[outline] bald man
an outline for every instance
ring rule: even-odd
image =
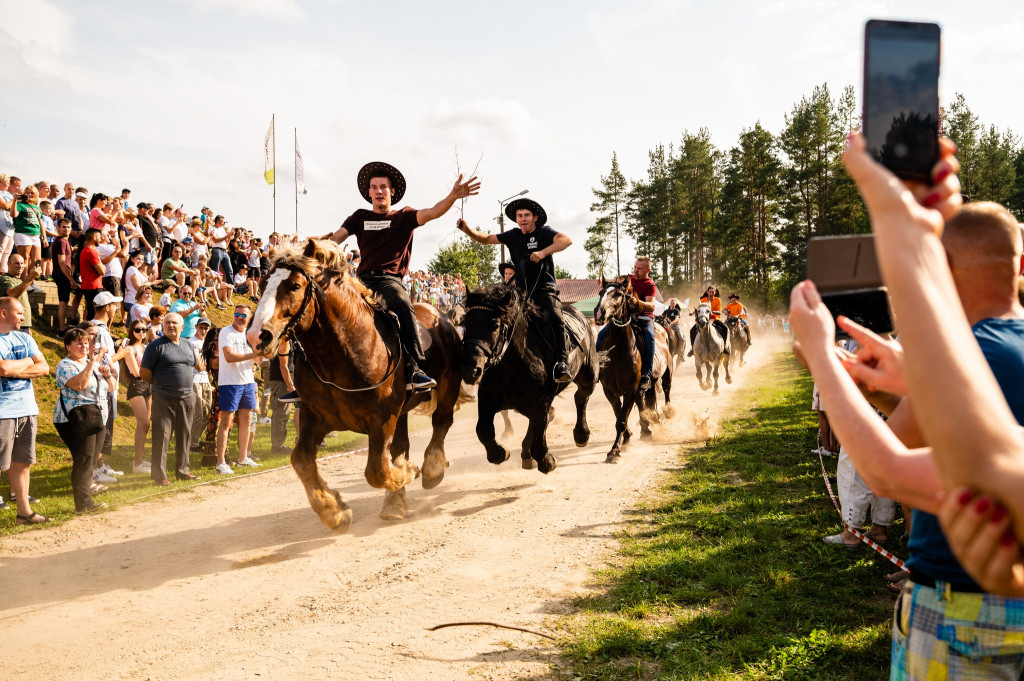
[[[162,322],[163,335],[147,347],[142,359],[140,374],[143,380],[152,384],[151,399],[152,448],[151,477],[157,486],[169,485],[166,472],[167,449],[172,433],[176,441],[176,477],[180,480],[194,480],[197,476],[190,473],[189,456],[195,399],[193,388],[193,369],[198,363],[192,344],[181,337],[183,322],[181,315],[172,312],[165,315]]]
[[[798,328],[798,340],[829,410],[830,421],[862,478],[876,495],[899,499],[914,508],[909,546],[910,583],[903,592],[899,636],[906,636],[906,678],[927,678],[929,668],[946,664],[953,657],[969,665],[971,678],[1017,678],[1024,667],[1024,649],[1002,657],[967,658],[955,652],[951,655],[946,641],[936,629],[940,625],[956,625],[965,632],[984,629],[986,636],[1013,635],[1014,628],[999,613],[1024,610],[1024,600],[987,596],[956,560],[934,513],[938,508],[936,493],[943,489],[936,463],[920,434],[907,399],[901,401],[886,424],[901,439],[903,446],[885,438],[885,427],[845,379],[837,361],[821,361],[833,352],[828,338],[808,337]],[[1005,208],[993,203],[969,203],[945,224],[942,242],[956,289],[974,335],[1017,422],[1024,423],[1024,310],[1017,297],[1024,261],[1021,234],[1015,219]],[[881,357],[888,349],[885,342],[863,329],[842,324],[873,357]],[[884,378],[872,361],[847,367],[851,375],[869,385],[878,385]],[[982,456],[980,451],[971,451],[964,456]],[[856,538],[850,533],[844,532],[844,540]],[[798,304],[796,291],[791,316]],[[952,602],[956,610],[945,611]]]

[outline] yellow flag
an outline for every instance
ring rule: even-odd
[[[273,116],[271,124],[265,137],[265,171],[264,176],[268,184],[274,185],[275,153],[274,121]]]

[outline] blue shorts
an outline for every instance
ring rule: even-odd
[[[147,250],[143,249],[144,260],[144,264],[149,265],[156,265],[156,250]]]
[[[222,385],[218,386],[218,398],[220,411],[229,412],[235,412],[241,409],[251,410],[257,408],[256,391],[256,387],[255,382],[243,385]]]

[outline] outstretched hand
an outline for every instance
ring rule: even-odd
[[[973,578],[988,592],[1006,597],[1019,598],[1024,597],[1024,563],[1021,548],[1010,528],[1010,519],[1004,508],[998,504],[993,504],[986,496],[976,496],[970,489],[961,487],[947,494],[941,504],[938,516],[948,542],[956,557],[967,573]]]
[[[835,344],[835,326],[831,315],[825,306],[814,284],[807,280],[796,285],[791,292],[791,302],[789,312],[790,323],[795,337],[794,350],[798,357],[813,364],[817,358],[823,357],[827,353],[833,352],[832,348]]]
[[[464,198],[478,194],[481,184],[475,176],[463,183],[463,174],[460,174],[455,183],[451,191],[452,196],[457,199]]]
[[[906,395],[908,391],[903,372],[903,348],[897,341],[885,339],[846,317],[840,316],[836,323],[857,342],[856,354],[844,360],[843,365],[854,380],[866,386],[871,391],[881,391],[898,395]]]

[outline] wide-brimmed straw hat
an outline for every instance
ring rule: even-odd
[[[391,204],[398,204],[402,199],[406,190],[406,182],[404,177],[398,169],[388,163],[376,161],[365,164],[359,171],[357,177],[357,183],[360,193],[367,201],[372,203],[369,193],[370,180],[374,177],[388,177],[394,192]]]
[[[522,209],[530,210],[536,217],[536,226],[539,227],[545,224],[547,219],[546,212],[542,206],[534,200],[526,198],[522,198],[511,202],[505,207],[505,215],[511,220],[516,221],[516,211]]]

